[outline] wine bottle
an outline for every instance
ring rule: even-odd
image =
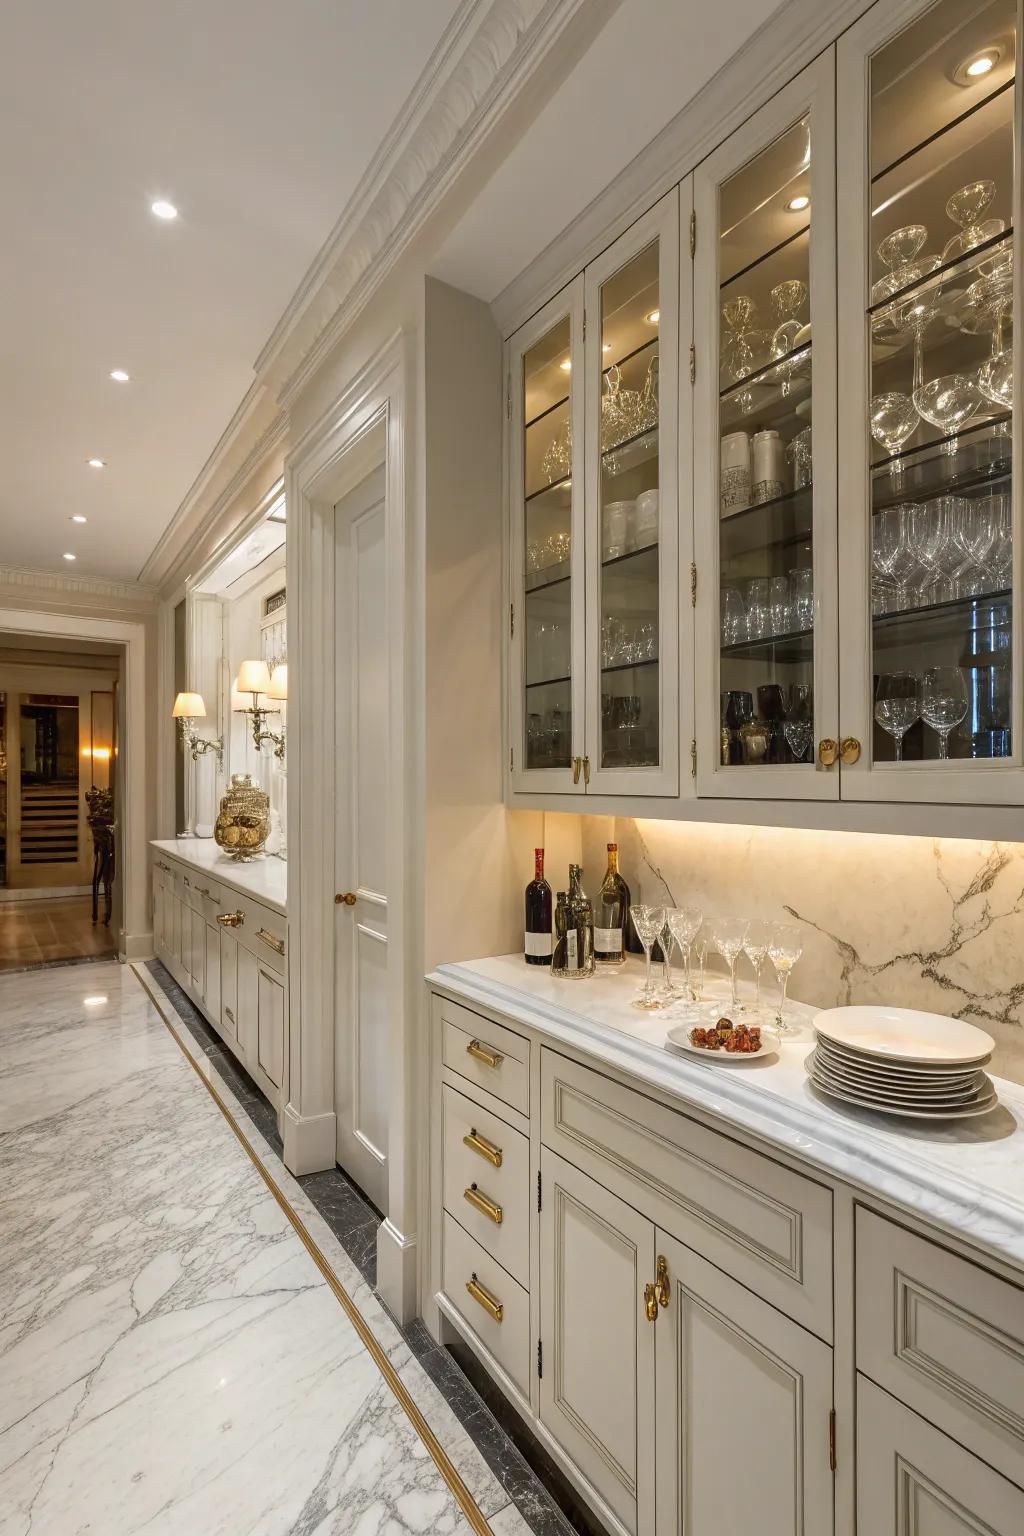
[[[610,842],[607,846],[608,865],[598,898],[595,916],[594,941],[595,960],[599,966],[617,967],[625,964],[625,942],[628,930],[630,901],[629,889],[618,870],[618,845]]]
[[[581,886],[582,866],[570,865],[570,889],[564,904],[560,901],[555,913],[556,941],[551,973],[576,980],[592,975],[594,970],[594,931],[592,906]]]
[[[528,964],[550,966],[552,962],[552,894],[550,886],[544,877],[544,848],[537,848],[535,852],[535,874],[525,891],[525,959]]]

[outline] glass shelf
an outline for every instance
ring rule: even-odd
[[[1006,92],[1013,89],[1014,81],[1012,74],[1009,79],[980,100],[907,149],[901,152],[893,161],[872,175],[870,185],[875,185],[923,150],[937,144],[946,136],[955,131],[979,113],[984,111]]]
[[[971,251],[958,255],[885,297],[869,305],[867,312],[873,321],[891,311],[896,311],[904,307],[909,297],[927,292],[931,288],[940,287],[960,268],[971,270],[975,267],[979,267],[1003,246],[1008,244],[1012,247],[1014,231],[1012,225],[975,246]]]
[[[645,426],[636,433],[603,450],[601,455],[603,468],[607,474],[617,475],[648,461],[658,459],[658,426]],[[639,449],[627,465],[608,469],[606,462],[614,455],[622,454],[633,448]]]
[[[808,338],[790,351],[770,361],[748,374],[720,389],[720,400],[725,402],[742,390],[762,381],[776,382],[770,377],[787,364],[806,354],[809,364],[812,345],[812,340]],[[793,392],[795,381],[790,380],[790,393]],[[781,380],[779,386],[781,392]]]
[[[915,645],[962,639],[964,634],[964,618],[979,606],[990,607],[1005,604],[1012,598],[1012,589],[1004,588],[984,593],[971,595],[903,610],[874,615],[872,620],[876,649],[900,646],[912,638]]]
[[[750,261],[739,270],[720,282],[720,292],[724,292],[731,285],[748,276],[780,254],[804,236],[809,236],[810,224],[806,224]]]
[[[528,505],[539,497],[556,490],[568,487],[571,483],[572,475],[569,473],[548,483],[531,492],[524,497],[524,505]]]
[[[721,646],[721,656],[724,660],[730,658],[753,660],[769,659],[778,662],[810,662],[813,658],[813,628],[754,640],[743,641]]]
[[[571,683],[571,677],[567,676],[548,678],[533,681],[527,681],[524,685],[527,691],[545,687],[562,686]]]
[[[626,671],[657,667],[658,663],[658,657],[650,657],[634,662],[627,662],[617,663],[601,667],[601,676],[607,676]]]
[[[657,347],[659,342],[659,336],[655,334],[646,340],[628,351],[616,360],[603,365],[602,372],[606,377],[613,368],[617,367],[621,369],[625,367],[636,358],[653,348]]]

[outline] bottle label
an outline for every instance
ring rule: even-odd
[[[566,936],[567,944],[567,957],[566,970],[579,970],[580,963],[578,955],[578,935],[576,929],[570,929]]]
[[[622,929],[617,927],[610,929],[595,927],[594,934],[595,951],[603,954],[612,953],[622,953]]]
[[[525,954],[535,956],[552,956],[552,933],[548,932],[525,932]]]

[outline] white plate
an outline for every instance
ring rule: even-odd
[[[826,1038],[865,1054],[896,1062],[950,1065],[977,1064],[993,1051],[995,1042],[988,1034],[972,1025],[950,1017],[908,1009],[871,1005],[859,1005],[826,1010],[816,1015],[813,1026]]]
[[[813,1087],[823,1095],[841,1102],[870,1110],[883,1115],[935,1121],[977,1117],[991,1112],[998,1103],[996,1095],[992,1094],[991,1099],[963,1108],[942,1111],[930,1110],[915,1110],[910,1108],[889,1106],[829,1086],[814,1076],[808,1065],[808,1073]],[[812,1057],[807,1057],[808,1064]]]
[[[977,1085],[980,1073],[978,1068],[937,1068],[919,1067],[903,1068],[900,1063],[893,1063],[885,1059],[860,1055],[837,1046],[822,1036],[816,1038],[816,1048],[820,1059],[828,1063],[838,1071],[846,1072],[881,1086],[919,1090],[923,1092],[948,1092],[963,1088],[970,1089]]]
[[[772,1026],[761,1025],[762,1049],[755,1053],[729,1053],[723,1049],[714,1051],[692,1045],[688,1037],[690,1032],[695,1026],[691,1023],[675,1026],[667,1031],[666,1043],[704,1061],[723,1062],[731,1065],[744,1062],[762,1061],[777,1056],[780,1043],[778,1031]]]
[[[929,1093],[884,1085],[866,1084],[828,1066],[813,1052],[808,1069],[816,1081],[820,1079],[839,1089],[848,1091],[865,1099],[892,1105],[904,1104],[910,1107],[940,1113],[943,1109],[979,1103],[989,1098],[992,1092],[990,1081],[982,1075],[979,1083],[967,1091],[957,1091],[941,1094]]]

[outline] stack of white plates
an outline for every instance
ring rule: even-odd
[[[981,1029],[953,1018],[914,1010],[876,1006],[851,1006],[822,1011],[815,1019],[816,1044],[805,1064],[815,1089],[832,1098],[882,1113],[921,1119],[956,1119],[985,1114],[998,1102],[992,1084],[981,1068],[990,1057],[995,1041]]]

